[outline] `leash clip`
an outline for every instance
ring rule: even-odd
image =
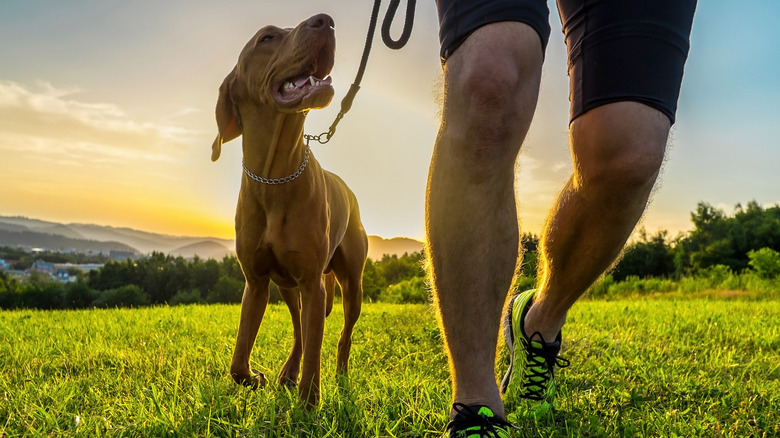
[[[313,140],[321,144],[325,144],[328,143],[334,132],[328,131],[329,132],[324,132],[318,135],[314,135],[304,134],[303,138],[304,136],[306,146],[309,146],[310,141]]]
[[[349,90],[341,103],[341,109],[328,131],[317,135],[303,134],[307,147],[312,139],[322,144],[328,143],[335,133],[337,125],[351,107],[354,99],[360,87],[360,83],[364,74],[370,51],[377,22],[381,0],[374,0],[368,31],[361,60],[356,77]],[[396,13],[400,0],[391,0],[382,25],[382,35],[383,41],[387,47],[397,50],[405,46],[409,39],[412,30],[416,0],[407,0],[407,5],[405,21],[401,36],[397,40],[393,40],[390,34],[390,29]]]

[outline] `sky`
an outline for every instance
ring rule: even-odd
[[[233,221],[241,176],[241,139],[223,145],[223,156],[215,163],[210,162],[211,144],[217,132],[214,114],[218,86],[233,67],[243,45],[264,24],[292,27],[317,12],[328,12],[336,22],[337,54],[332,78],[336,94],[331,107],[308,114],[306,132],[321,133],[330,125],[358,67],[372,1],[299,1],[121,0],[0,0],[0,214],[63,222],[94,223],[169,234],[234,238]],[[699,3],[691,37],[692,42],[667,160],[650,206],[640,226],[652,233],[667,229],[672,235],[691,229],[690,214],[700,201],[732,212],[735,205],[753,200],[767,206],[780,202],[780,145],[775,126],[780,118],[780,45],[774,41],[780,2],[708,0]],[[357,195],[365,228],[370,235],[424,239],[424,195],[433,142],[437,132],[442,69],[438,57],[438,24],[434,0],[418,1],[414,31],[407,46],[400,51],[388,50],[377,36],[359,94],[331,142],[311,148],[323,167],[340,175]],[[548,211],[572,169],[568,145],[568,84],[565,49],[555,4],[550,1],[552,34],[546,57],[537,112],[518,162],[517,192],[522,230],[539,234]],[[400,19],[394,35],[400,34]]]

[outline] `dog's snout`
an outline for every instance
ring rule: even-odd
[[[334,28],[335,24],[333,19],[329,15],[325,14],[318,14],[311,17],[307,22],[307,26],[314,29],[330,28]]]

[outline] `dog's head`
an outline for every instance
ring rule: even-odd
[[[330,15],[318,14],[302,22],[294,29],[267,26],[260,29],[241,51],[237,64],[221,84],[216,109],[216,116],[219,132],[212,148],[212,161],[217,160],[221,152],[221,144],[242,135],[242,125],[240,109],[244,104],[258,106],[260,112],[298,113],[327,106],[333,98],[334,92],[329,75],[334,63],[335,45],[334,23]]]

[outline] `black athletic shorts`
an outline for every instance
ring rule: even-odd
[[[658,109],[674,123],[684,66],[689,50],[689,38],[697,0],[557,0],[568,51],[570,86],[571,120],[598,106],[619,101],[636,101]],[[440,26],[441,58],[443,63],[470,34],[483,25],[504,21],[514,21],[526,23],[538,32],[543,48],[546,48],[550,33],[548,8],[546,0],[437,0]]]

